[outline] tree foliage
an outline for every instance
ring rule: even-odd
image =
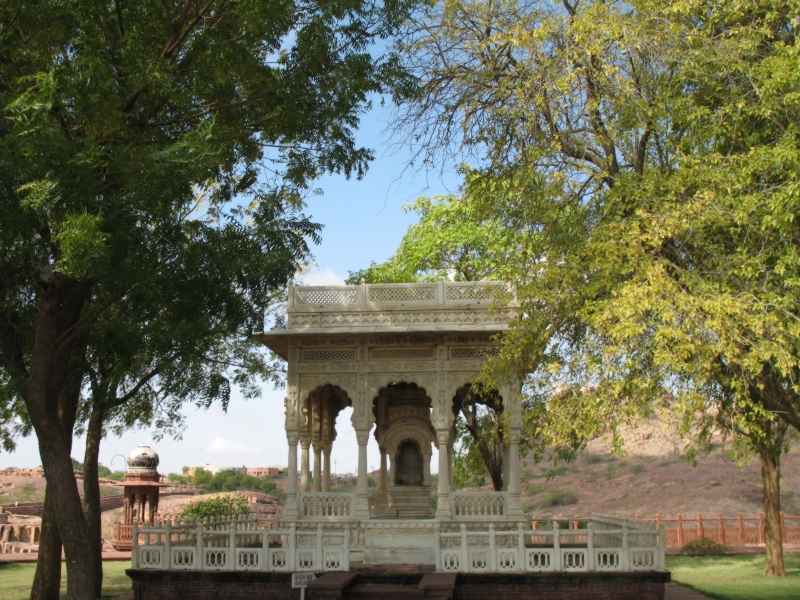
[[[207,482],[206,486],[209,491],[257,491],[265,493],[269,493],[277,489],[276,483],[271,478],[260,478],[231,470],[224,470],[217,473]]]
[[[446,0],[418,17],[401,43],[405,61],[418,77],[419,86],[406,89],[398,122],[429,164],[451,156],[473,159],[466,178],[464,197],[479,216],[504,222],[511,231],[540,236],[540,251],[513,265],[508,281],[516,285],[522,311],[498,361],[484,373],[488,381],[522,365],[538,373],[533,382],[541,391],[560,391],[549,404],[547,426],[551,440],[579,442],[662,407],[680,416],[694,452],[719,430],[734,437],[734,451],[759,455],[764,476],[768,545],[766,573],[783,574],[779,530],[779,457],[786,447],[786,426],[800,426],[798,388],[797,216],[798,212],[798,97],[797,2],[725,2],[640,0],[632,3],[520,1],[480,2]]]
[[[197,2],[127,3],[83,0],[58,2],[0,2],[0,281],[0,378],[5,447],[10,447],[14,432],[36,431],[49,491],[60,498],[52,512],[68,562],[68,598],[92,598],[99,594],[99,566],[93,557],[95,515],[84,516],[71,473],[70,450],[75,421],[85,423],[94,455],[104,430],[152,423],[168,432],[181,401],[227,402],[231,383],[247,383],[251,373],[270,372],[266,359],[242,338],[267,326],[266,314],[318,238],[319,227],[299,212],[310,182],[326,171],[362,176],[372,153],[356,146],[352,134],[369,96],[403,79],[392,57],[374,57],[367,51],[371,41],[389,35],[411,7],[408,2]]]

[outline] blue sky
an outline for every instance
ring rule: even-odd
[[[380,262],[392,255],[409,225],[416,220],[416,215],[403,213],[402,205],[420,196],[456,192],[461,181],[455,174],[423,173],[407,168],[411,156],[406,149],[397,150],[384,132],[391,112],[376,99],[374,108],[364,116],[357,137],[358,143],[375,150],[376,157],[364,179],[359,181],[338,176],[325,176],[315,185],[323,190],[324,194],[309,198],[306,213],[324,225],[321,244],[313,249],[317,264],[305,278],[306,285],[340,285],[349,272],[368,266],[371,260]],[[127,432],[120,438],[109,436],[101,443],[100,462],[115,469],[123,468],[123,460],[115,455],[128,453],[142,441],[150,443],[161,457],[161,473],[180,472],[180,467],[208,464],[220,466],[286,466],[287,454],[283,422],[283,391],[266,384],[260,399],[245,400],[235,392],[226,415],[217,406],[205,411],[186,406],[186,426],[181,440],[164,439],[156,443],[151,441],[151,433],[147,430]],[[357,464],[357,444],[350,420],[350,408],[337,419],[338,436],[331,454],[337,473],[355,472]],[[32,437],[21,441],[13,454],[0,453],[0,468],[9,466],[28,467],[41,465],[36,439]],[[368,450],[368,466],[377,468],[379,461],[376,443],[372,438]],[[83,439],[75,439],[72,456],[82,461],[85,447]],[[431,464],[434,472],[438,463],[435,455]]]

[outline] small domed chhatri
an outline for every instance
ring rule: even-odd
[[[124,481],[115,485],[123,488],[124,500],[124,512],[122,521],[115,523],[113,537],[111,542],[115,549],[127,551],[132,548],[132,525],[134,521],[154,524],[159,502],[159,489],[170,484],[160,482],[161,478],[157,470],[160,461],[157,453],[147,443],[142,443],[128,455],[127,468]]]
[[[155,473],[159,464],[159,455],[145,443],[142,443],[128,455],[128,472],[135,473]]]

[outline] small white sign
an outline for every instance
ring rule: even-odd
[[[292,588],[307,588],[308,583],[316,579],[316,575],[313,573],[292,573]]]

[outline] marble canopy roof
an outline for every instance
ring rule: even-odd
[[[253,337],[283,358],[288,359],[289,340],[297,337],[346,336],[365,334],[447,334],[470,333],[496,334],[505,331],[513,317],[517,305],[513,296],[502,282],[440,282],[429,283],[387,284],[364,284],[352,286],[290,286],[288,302],[288,326],[284,329],[254,333]]]

